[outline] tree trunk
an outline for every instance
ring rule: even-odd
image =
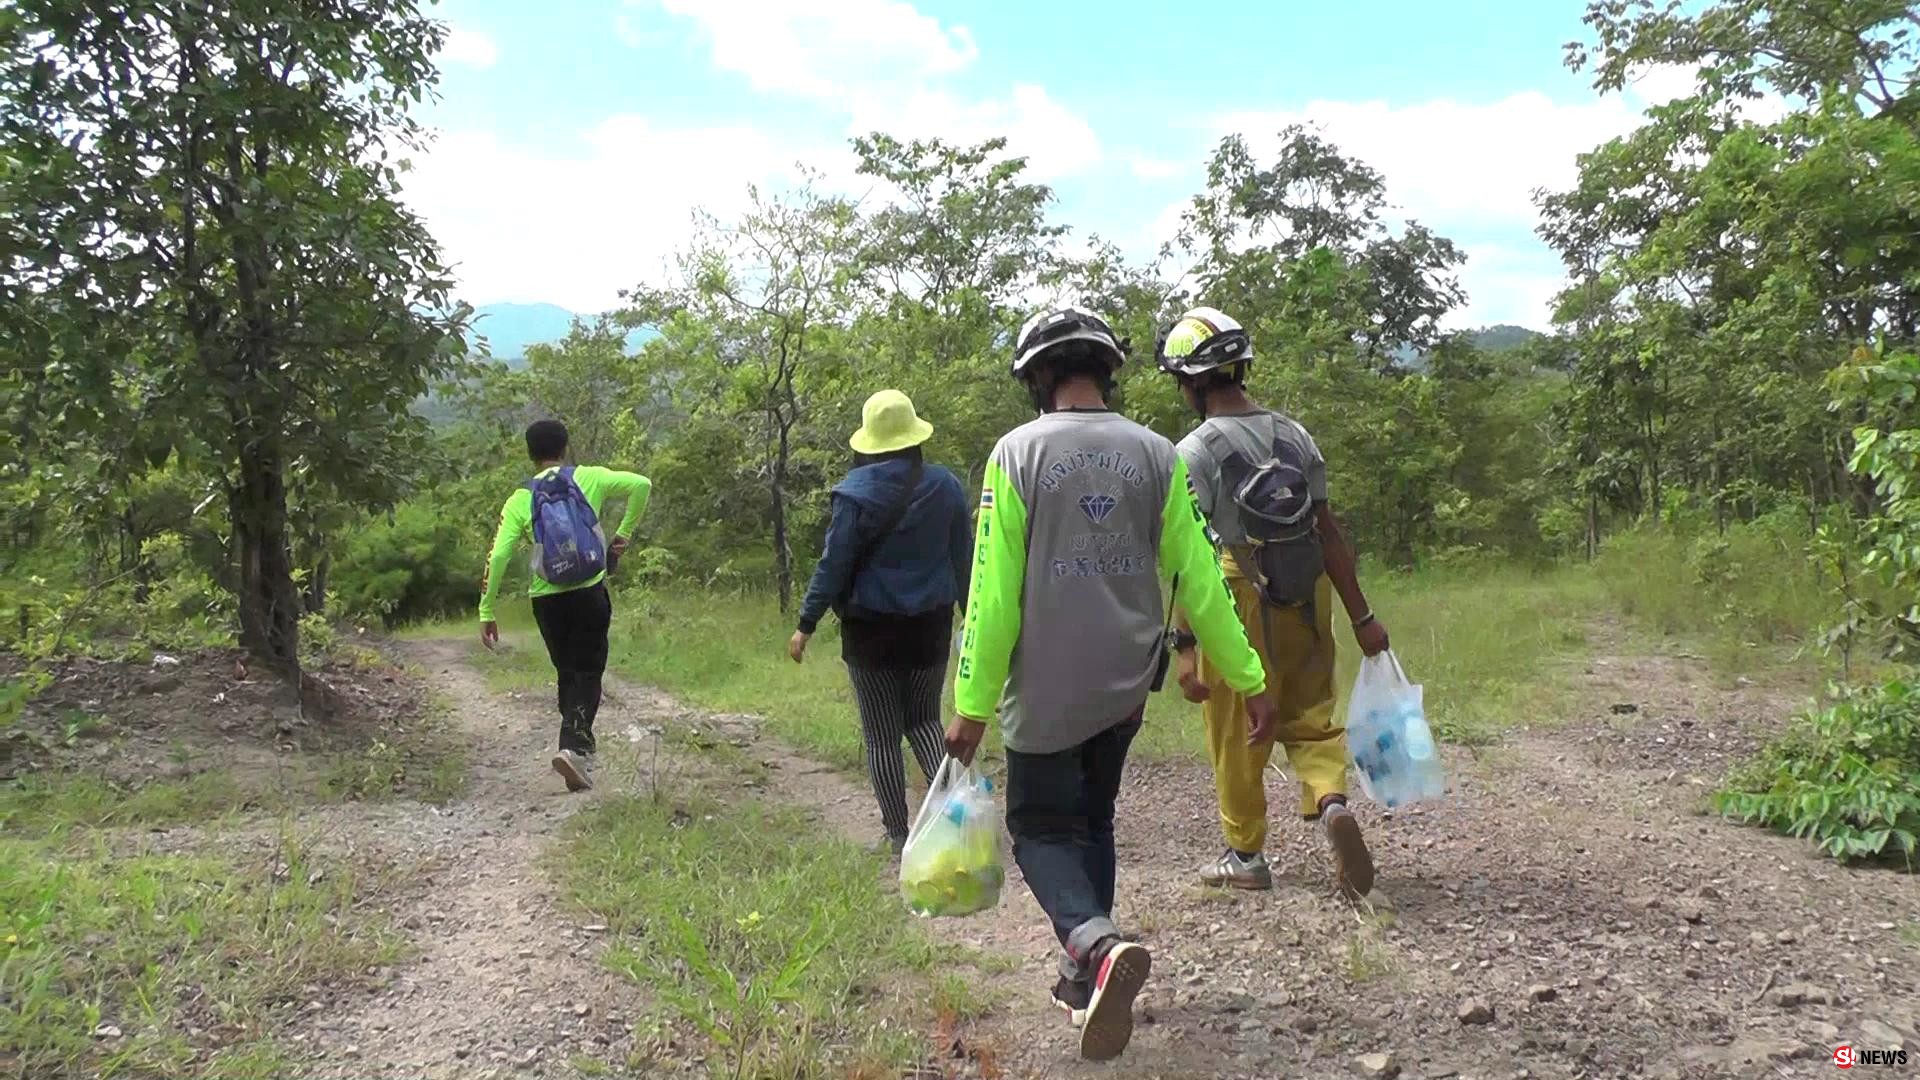
[[[332,557],[330,551],[323,551],[313,566],[308,580],[304,602],[305,613],[316,614],[324,611]]]
[[[281,453],[276,442],[267,438],[243,438],[239,447],[238,482],[230,494],[235,546],[238,555],[240,582],[238,605],[241,645],[294,687],[299,686],[298,621],[301,611],[300,600],[293,578],[287,526],[287,506]]]
[[[122,514],[121,566],[122,572],[130,572],[133,577],[133,598],[136,603],[144,604],[149,601],[151,594],[151,571],[143,552],[144,538],[140,533],[138,517],[130,505]]]
[[[786,614],[791,607],[793,586],[792,556],[788,533],[786,515],[785,485],[791,449],[790,426],[785,420],[777,422],[779,432],[771,483],[771,507],[774,551],[778,595],[782,614]]]

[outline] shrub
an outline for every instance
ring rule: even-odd
[[[1911,865],[1920,839],[1920,688],[1895,679],[1873,687],[1842,690],[1830,706],[1808,712],[1755,759],[1732,775],[1713,803],[1720,813],[1814,841],[1823,852],[1842,860],[1892,857],[1898,852]]]
[[[1606,538],[1596,563],[1597,572],[1620,609],[1663,633],[1717,635],[1735,644],[1758,642],[1777,644],[1803,641],[1839,610],[1838,582],[1825,575],[1811,557],[1813,538],[1803,512],[1780,511],[1728,526],[1724,531],[1647,524]]]
[[[463,528],[458,517],[427,501],[402,505],[388,520],[370,523],[353,534],[335,568],[332,583],[343,613],[351,617],[378,617],[389,627],[409,621],[467,611],[477,600],[486,529]]]

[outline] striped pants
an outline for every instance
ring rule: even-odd
[[[906,786],[901,741],[905,737],[923,774],[930,782],[944,755],[944,729],[939,716],[946,664],[920,669],[867,668],[847,665],[862,723],[868,773],[888,837],[903,841],[909,828]]]

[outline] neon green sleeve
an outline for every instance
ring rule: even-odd
[[[500,520],[484,576],[482,593],[479,605],[479,617],[483,622],[495,620],[494,604],[501,584],[516,548],[529,534],[532,506],[531,493],[524,489],[518,489],[507,499],[502,508]]]
[[[985,721],[994,717],[1003,697],[1012,654],[1020,633],[1026,568],[1027,511],[1007,473],[997,461],[990,462],[984,475],[965,629],[955,685],[955,711],[970,720]]]
[[[626,499],[624,515],[614,536],[631,538],[639,523],[649,502],[651,483],[647,477],[637,473],[608,470],[604,480],[608,494]]]
[[[1204,519],[1189,483],[1186,462],[1177,459],[1164,515],[1160,565],[1163,576],[1179,575],[1179,593],[1174,601],[1211,661],[1220,670],[1229,686],[1244,695],[1260,694],[1265,688],[1265,671],[1259,657],[1247,639],[1213,547],[1206,534]]]

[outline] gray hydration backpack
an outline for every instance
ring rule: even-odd
[[[1255,584],[1269,607],[1304,608],[1310,624],[1318,580],[1325,567],[1309,479],[1310,464],[1300,439],[1292,438],[1295,422],[1279,414],[1268,413],[1273,429],[1270,453],[1255,460],[1236,447],[1217,424],[1202,425],[1201,437],[1221,468],[1222,494],[1233,498],[1248,543],[1226,545],[1242,575]]]

